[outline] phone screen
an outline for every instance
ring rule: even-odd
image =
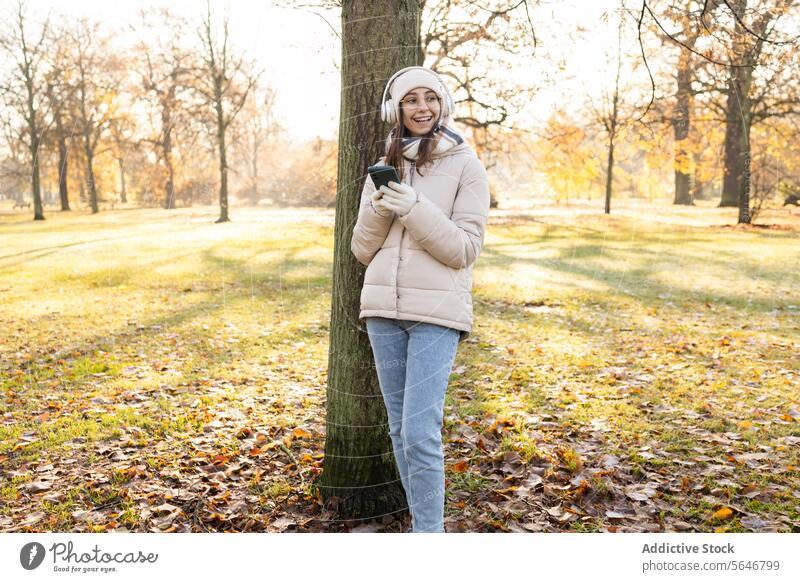
[[[400,180],[394,167],[389,165],[374,165],[369,167],[368,166],[368,171],[375,185],[376,190],[380,189],[381,186],[387,185],[391,180],[400,184]]]

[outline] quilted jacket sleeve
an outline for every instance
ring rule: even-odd
[[[442,209],[420,192],[418,201],[406,215],[398,218],[426,251],[439,261],[449,267],[459,269],[468,267],[475,262],[482,249],[490,202],[488,176],[482,162],[476,157],[468,162],[463,171],[455,199],[451,218],[446,216]]]
[[[390,227],[395,216],[391,213],[385,217],[378,214],[373,208],[371,202],[371,196],[375,190],[375,186],[371,177],[368,173],[362,191],[357,221],[354,227],[351,240],[351,251],[359,262],[367,266],[381,247],[388,234]]]

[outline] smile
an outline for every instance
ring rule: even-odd
[[[431,120],[432,118],[432,116],[427,116],[429,117],[419,118],[415,119],[415,121],[420,122],[426,122]]]

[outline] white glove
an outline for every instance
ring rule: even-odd
[[[383,202],[382,197],[382,192],[379,190],[373,193],[371,197],[372,202],[371,203],[373,208],[375,212],[381,216],[388,217],[393,211],[386,206]]]
[[[398,214],[398,215],[403,216],[407,214],[418,200],[418,193],[409,185],[391,181],[388,186],[382,186],[379,191],[383,192],[382,200],[385,206]]]

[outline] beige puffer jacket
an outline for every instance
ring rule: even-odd
[[[432,162],[422,169],[424,176],[417,173],[415,163],[404,159],[404,181],[413,187],[420,197],[406,216],[397,216],[394,212],[386,217],[381,216],[371,207],[371,196],[376,189],[371,177],[367,175],[362,191],[358,217],[351,239],[351,249],[358,261],[367,266],[360,298],[360,320],[371,316],[428,322],[460,330],[459,342],[469,337],[473,321],[472,298],[472,272],[474,264],[482,249],[490,202],[488,176],[484,167],[472,148],[465,141],[432,158]],[[377,163],[386,163],[383,156]]]

